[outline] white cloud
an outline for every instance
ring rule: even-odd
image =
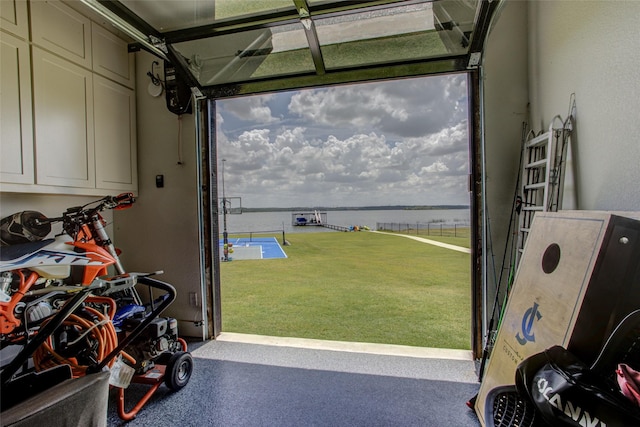
[[[428,173],[434,173],[445,172],[449,171],[449,169],[440,159],[432,164],[421,169],[421,172]]]
[[[245,97],[224,101],[224,110],[231,113],[242,120],[249,121],[253,121],[259,124],[265,124],[274,122],[279,119],[272,116],[271,108],[267,104],[271,97],[270,95],[262,95],[264,96]]]
[[[467,204],[468,141],[465,76],[447,76],[440,79],[411,79],[382,84],[349,86],[273,95],[221,102],[218,136],[218,157],[226,159],[225,174],[227,192],[242,196],[244,206],[292,206],[296,205],[355,206],[385,204]],[[285,116],[275,122],[272,113],[276,104]],[[283,113],[286,104],[292,113]],[[268,110],[268,115],[257,114]]]
[[[383,132],[405,137],[423,136],[438,132],[444,128],[466,118],[466,77],[462,75],[446,76],[394,81],[383,84],[366,84],[317,90],[304,90],[293,95],[289,104],[290,113],[314,122],[332,126],[350,126],[360,130],[378,129]]]
[[[404,105],[385,95],[382,87],[369,86],[356,86],[345,88],[333,88],[316,91],[301,91],[293,96],[289,105],[290,112],[302,117],[322,124],[333,125],[351,126],[360,129],[370,128],[379,124],[388,117],[401,122],[407,120],[409,115]]]

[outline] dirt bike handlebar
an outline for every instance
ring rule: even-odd
[[[101,199],[89,203],[85,205],[68,208],[61,217],[47,218],[37,218],[33,220],[35,225],[52,224],[50,223],[62,222],[71,218],[81,217],[86,215],[89,216],[107,209],[120,210],[126,209],[132,206],[136,200],[133,193],[122,193],[116,196],[107,196]],[[86,209],[87,206],[98,203],[100,203],[95,207]]]
[[[135,202],[135,198],[133,193],[122,193],[117,196],[108,196],[104,199],[108,199],[105,207],[113,209],[118,210],[126,209],[132,206]]]
[[[100,212],[106,209],[122,210],[131,207],[136,200],[133,193],[122,193],[116,196],[107,196],[82,206],[69,208],[65,214],[91,214]],[[98,205],[90,209],[86,207],[95,204]]]

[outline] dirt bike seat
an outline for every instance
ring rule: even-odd
[[[51,243],[56,239],[46,239],[39,241],[0,247],[0,261],[10,261],[21,257],[32,252],[34,252]]]

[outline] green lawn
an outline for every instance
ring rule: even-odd
[[[367,232],[289,233],[286,238],[292,245],[284,247],[288,259],[239,260],[221,264],[223,331],[265,335],[462,349],[470,349],[470,255],[398,237]]]
[[[285,7],[290,7],[294,4],[289,0],[253,0],[249,1],[227,0],[216,0],[215,5],[215,15],[216,19],[222,19],[257,13],[264,12]]]

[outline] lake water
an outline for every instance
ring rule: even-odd
[[[356,225],[361,226],[367,226],[374,230],[377,223],[405,223],[414,224],[441,223],[448,224],[469,225],[469,209],[453,209],[451,210],[361,210],[327,211],[326,222],[329,224],[348,227]],[[281,212],[255,212],[227,215],[227,229],[229,233],[236,233],[254,231],[279,231],[284,229],[285,232],[328,232],[333,230],[315,226],[292,226],[292,216],[293,212],[279,211]],[[220,215],[220,232],[223,228],[223,219]]]

